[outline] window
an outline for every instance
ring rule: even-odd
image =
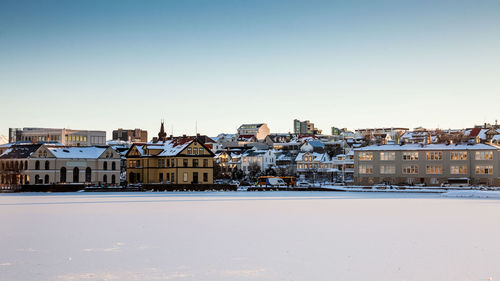
[[[48,184],[49,182],[49,175],[45,175],[44,180],[44,184]]]
[[[171,167],[175,167],[175,159],[171,159]]]
[[[35,163],[35,170],[40,170],[40,162],[37,160]]]
[[[403,160],[408,161],[414,161],[419,159],[419,157],[418,152],[414,151],[415,152],[403,152],[402,156]]]
[[[209,167],[208,163],[208,159],[204,159],[203,162],[203,167]]]
[[[198,159],[193,159],[192,161],[193,167],[198,167],[199,161]]]
[[[372,174],[373,172],[373,165],[359,165],[359,173],[362,174]]]
[[[426,159],[429,160],[442,160],[442,152],[440,151],[433,151],[431,152],[426,152]]]
[[[380,168],[380,173],[383,174],[395,174],[396,169],[395,165],[381,165]]]
[[[116,170],[116,162],[112,162],[112,170]]]
[[[492,160],[493,158],[493,152],[491,151],[476,151],[475,155],[475,159],[478,160]]]
[[[440,165],[427,165],[426,168],[426,174],[442,174],[442,166]]]
[[[183,167],[188,167],[188,159],[183,159]]]
[[[160,183],[163,182],[163,173],[159,173],[159,181]]]
[[[116,176],[114,175],[112,175],[111,183],[114,184],[116,183]]]
[[[395,152],[380,152],[380,160],[385,161],[391,161],[395,160]]]
[[[198,149],[197,148],[193,148],[193,154],[197,155],[198,153]]]
[[[203,173],[203,181],[206,182],[208,181],[208,173]]]
[[[85,182],[91,182],[91,174],[92,172],[90,167],[88,167],[86,168],[85,177]]]
[[[476,168],[476,174],[492,174],[493,172],[493,166],[491,165],[477,165]]]
[[[48,160],[46,161],[45,162],[45,170],[49,170],[50,168],[50,164]]]
[[[73,172],[73,181],[74,183],[78,183],[79,181],[79,169],[78,167],[74,167]]]
[[[172,183],[175,182],[175,174],[173,173],[171,173],[171,179]]]
[[[453,174],[467,174],[467,166],[465,165],[451,165],[450,168],[450,173]]]
[[[467,160],[467,152],[458,152],[452,151],[450,155],[450,159],[453,160]]]
[[[103,165],[103,170],[107,170],[107,166],[108,168],[107,162],[104,162]]]
[[[418,174],[418,165],[406,165],[402,167],[403,174]]]
[[[163,159],[158,159],[158,167],[162,168],[165,167],[165,160]]]
[[[63,166],[60,170],[60,181],[61,183],[65,183],[66,181],[66,168],[64,167]]]
[[[198,153],[199,155],[203,155],[203,151],[205,151],[201,148],[199,148],[199,152]]]
[[[107,184],[107,175],[104,175],[103,178],[103,183]]]
[[[185,172],[183,174],[183,181],[186,182],[188,181],[188,174],[189,173]]]
[[[373,159],[373,153],[371,152],[360,152],[358,156],[358,160],[369,161]],[[311,156],[311,160],[312,162],[312,158]]]
[[[192,154],[192,149],[189,147],[187,150],[187,152],[188,154]]]
[[[170,159],[166,159],[165,162],[166,160],[166,166],[169,167],[170,167]]]

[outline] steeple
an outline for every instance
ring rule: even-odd
[[[158,141],[166,142],[164,141],[166,141],[166,137],[167,135],[164,128],[164,122],[162,119],[161,124],[160,132],[158,134]]]

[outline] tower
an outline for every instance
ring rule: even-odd
[[[158,134],[158,141],[166,142],[164,141],[166,141],[166,137],[167,135],[164,128],[164,122],[162,119],[161,124],[160,132]]]

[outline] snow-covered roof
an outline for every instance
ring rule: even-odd
[[[141,155],[145,155],[145,150],[162,150],[154,154],[158,156],[174,156],[178,154],[188,146],[195,140],[188,138],[184,139],[178,138],[180,139],[175,139],[167,140],[164,142],[160,141],[156,143],[148,143],[144,145],[137,145],[136,147]]]
[[[8,138],[6,136],[0,135],[0,145],[8,143]]]
[[[89,147],[46,147],[56,158],[62,158],[69,159],[67,158],[76,159],[97,159],[106,151],[107,147],[98,147],[93,146]]]
[[[409,150],[413,151],[418,150],[500,150],[500,147],[498,147],[486,144],[475,144],[471,145],[465,144],[430,144],[426,145],[416,144],[392,145],[391,144],[387,145],[373,145],[360,148],[355,148],[354,151],[386,151]]]
[[[304,153],[299,153],[296,158],[295,161],[304,161],[304,156],[309,155],[309,156],[313,156],[313,161],[318,162],[323,162],[328,161],[330,160],[328,154],[326,153],[307,152],[306,152]]]

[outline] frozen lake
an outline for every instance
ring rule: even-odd
[[[134,193],[0,194],[0,280],[266,280],[357,280],[406,280],[473,281],[500,280],[500,200],[443,198],[433,194],[349,193],[323,192],[290,192],[230,193]]]

